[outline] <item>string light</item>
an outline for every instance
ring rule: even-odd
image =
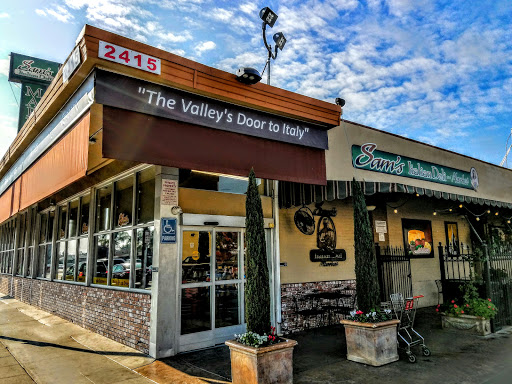
[[[449,212],[452,212],[454,210],[451,208],[450,207]]]
[[[434,210],[433,215],[436,216],[437,214],[436,210],[435,212]]]
[[[461,204],[460,203],[459,208],[463,208],[463,205]]]
[[[397,209],[394,209],[394,212],[395,214],[399,212],[398,211]]]
[[[480,221],[480,218],[478,217],[476,217],[476,221]]]
[[[499,212],[496,212],[495,215],[498,216],[499,214]]]
[[[487,213],[490,214],[491,212],[491,210],[487,210]]]

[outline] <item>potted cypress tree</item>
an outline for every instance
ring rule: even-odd
[[[377,263],[374,251],[372,230],[366,205],[364,195],[358,182],[354,178],[352,182],[354,221],[354,233],[358,235],[354,238],[355,258],[356,290],[358,309],[351,312],[350,318],[341,321],[345,328],[347,347],[347,359],[374,366],[380,366],[398,360],[397,341],[397,325],[400,321],[391,319],[390,311],[380,312],[380,307]]]
[[[293,383],[293,368],[292,364],[293,352],[296,341],[279,338],[276,334],[275,328],[271,327],[270,318],[270,291],[265,239],[263,215],[261,200],[257,187],[255,174],[253,169],[251,169],[246,201],[246,229],[247,263],[245,291],[245,308],[247,328],[247,333],[240,335],[235,335],[235,339],[226,342],[230,349],[231,359],[231,372],[233,384],[280,383]]]

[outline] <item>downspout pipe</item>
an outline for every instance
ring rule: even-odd
[[[280,267],[280,244],[279,235],[280,231],[279,212],[279,208],[278,181],[274,179],[273,184],[273,204],[274,226],[274,258],[275,266],[274,287],[276,319],[276,330],[279,335],[281,332],[282,315],[281,304],[281,290]]]

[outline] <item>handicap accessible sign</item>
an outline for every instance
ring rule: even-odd
[[[176,222],[177,224],[176,218],[161,218],[161,244],[175,244],[176,242]]]

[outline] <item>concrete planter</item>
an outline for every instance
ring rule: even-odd
[[[491,333],[491,329],[490,320],[481,317],[466,315],[460,315],[459,317],[449,316],[445,314],[441,314],[442,326],[443,329],[454,329],[459,330],[465,333],[478,335],[483,336]]]
[[[293,340],[286,339],[285,341],[267,347],[255,348],[239,343],[234,340],[227,341],[225,344],[230,348],[231,360],[231,375],[233,384],[266,384],[275,383],[284,384],[293,383],[293,349],[297,342]]]
[[[397,327],[399,320],[395,319],[378,323],[364,323],[347,320],[340,320],[345,328],[346,341],[347,345],[347,359],[349,360],[374,366],[380,366],[399,360],[397,348]]]

